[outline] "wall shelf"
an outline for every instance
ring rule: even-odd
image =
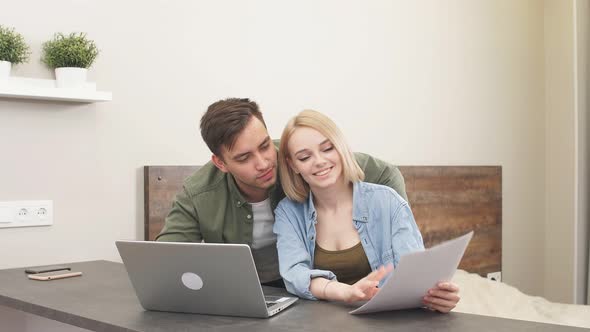
[[[4,79],[0,79],[0,98],[10,98],[23,99],[44,100],[55,101],[78,102],[88,103],[108,101],[112,100],[112,93],[107,91],[96,91],[96,84],[90,82],[79,88],[57,88],[55,80],[18,77],[11,77]]]

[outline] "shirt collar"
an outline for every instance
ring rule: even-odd
[[[368,205],[364,196],[364,186],[362,182],[354,182],[353,185],[353,206],[352,219],[355,221],[363,222],[365,223],[369,221]],[[307,200],[307,205],[308,209],[306,212],[308,223],[314,222],[314,225],[317,221],[316,215],[316,210],[313,201],[313,194],[310,190]]]
[[[230,173],[226,173],[228,184],[229,189],[232,197],[233,202],[231,202],[239,207],[245,203],[247,203],[246,199],[244,198],[237,185],[234,178],[233,177]]]
[[[307,205],[308,209],[307,211],[308,221],[313,221],[314,223],[314,225],[317,221],[316,214],[317,216],[316,211],[313,201],[313,193],[310,191],[308,195],[307,201]]]
[[[353,183],[353,220],[366,223],[369,219],[368,206],[365,195],[365,191],[364,184],[359,181]]]
[[[273,213],[278,204],[285,196],[282,187],[280,183],[280,178],[277,166],[277,175],[275,184],[269,189],[269,197],[271,200],[271,206]],[[234,204],[240,206],[247,202],[236,183],[235,179],[231,173],[226,173],[228,181],[228,186],[231,193]]]

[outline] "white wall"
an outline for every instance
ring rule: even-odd
[[[1,200],[54,199],[56,223],[50,228],[0,229],[0,268],[94,259],[119,260],[113,242],[122,238],[142,238],[143,211],[141,166],[152,164],[200,164],[210,156],[197,131],[199,117],[209,103],[226,96],[248,96],[260,102],[273,137],[278,137],[286,120],[302,108],[314,108],[332,116],[345,132],[354,148],[402,165],[503,165],[503,280],[533,294],[543,294],[545,282],[545,148],[543,3],[535,0],[361,1],[315,1],[279,2],[270,0],[244,1],[134,1],[24,0],[8,4],[0,13],[0,22],[16,27],[35,48],[32,61],[13,72],[20,76],[51,77],[51,73],[38,63],[40,44],[57,31],[87,31],[103,51],[90,74],[101,89],[113,91],[113,102],[86,105],[0,100]]]
[[[590,70],[588,58],[590,57],[590,0],[575,0],[575,42],[576,46],[575,63],[576,105],[575,109],[576,117],[576,163],[577,167],[576,176],[576,203],[575,237],[574,284],[574,303],[589,303],[590,293],[587,293],[590,282],[588,278],[590,227],[589,200],[590,180],[588,176],[590,158],[588,129],[590,129],[588,112],[590,105],[590,98],[588,80],[590,76]]]
[[[546,0],[544,29],[545,39],[545,87],[546,109],[546,203],[545,248],[545,296],[553,301],[583,303],[586,299],[588,260],[588,175],[587,127],[588,95],[587,91],[588,69],[588,0]]]
[[[563,301],[573,295],[573,271],[574,267],[573,254],[575,244],[573,240],[575,211],[575,138],[574,51],[573,25],[574,1],[559,1],[547,0],[545,10],[545,86],[547,135],[546,133],[547,151],[546,157],[547,171],[546,175],[547,187],[553,190],[546,190],[545,281],[545,295],[550,298]]]

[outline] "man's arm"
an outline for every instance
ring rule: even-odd
[[[365,174],[365,182],[373,183],[388,186],[394,189],[404,200],[408,201],[406,192],[404,179],[399,169],[395,166],[366,154],[355,152],[354,155],[358,163]]]
[[[202,237],[197,212],[189,194],[184,186],[183,187],[182,191],[178,193],[173,203],[173,207],[165,219],[165,224],[160,234],[156,237],[156,241],[175,242],[202,242]]]

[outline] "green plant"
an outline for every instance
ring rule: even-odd
[[[92,65],[99,52],[93,40],[86,39],[86,33],[72,33],[67,36],[61,33],[57,33],[52,40],[48,41],[43,44],[43,49],[42,62],[51,68],[69,67],[88,68]]]
[[[10,28],[0,25],[0,60],[10,62],[14,64],[19,64],[27,61],[30,54],[29,48],[24,39],[20,34],[14,31],[14,28]]]

